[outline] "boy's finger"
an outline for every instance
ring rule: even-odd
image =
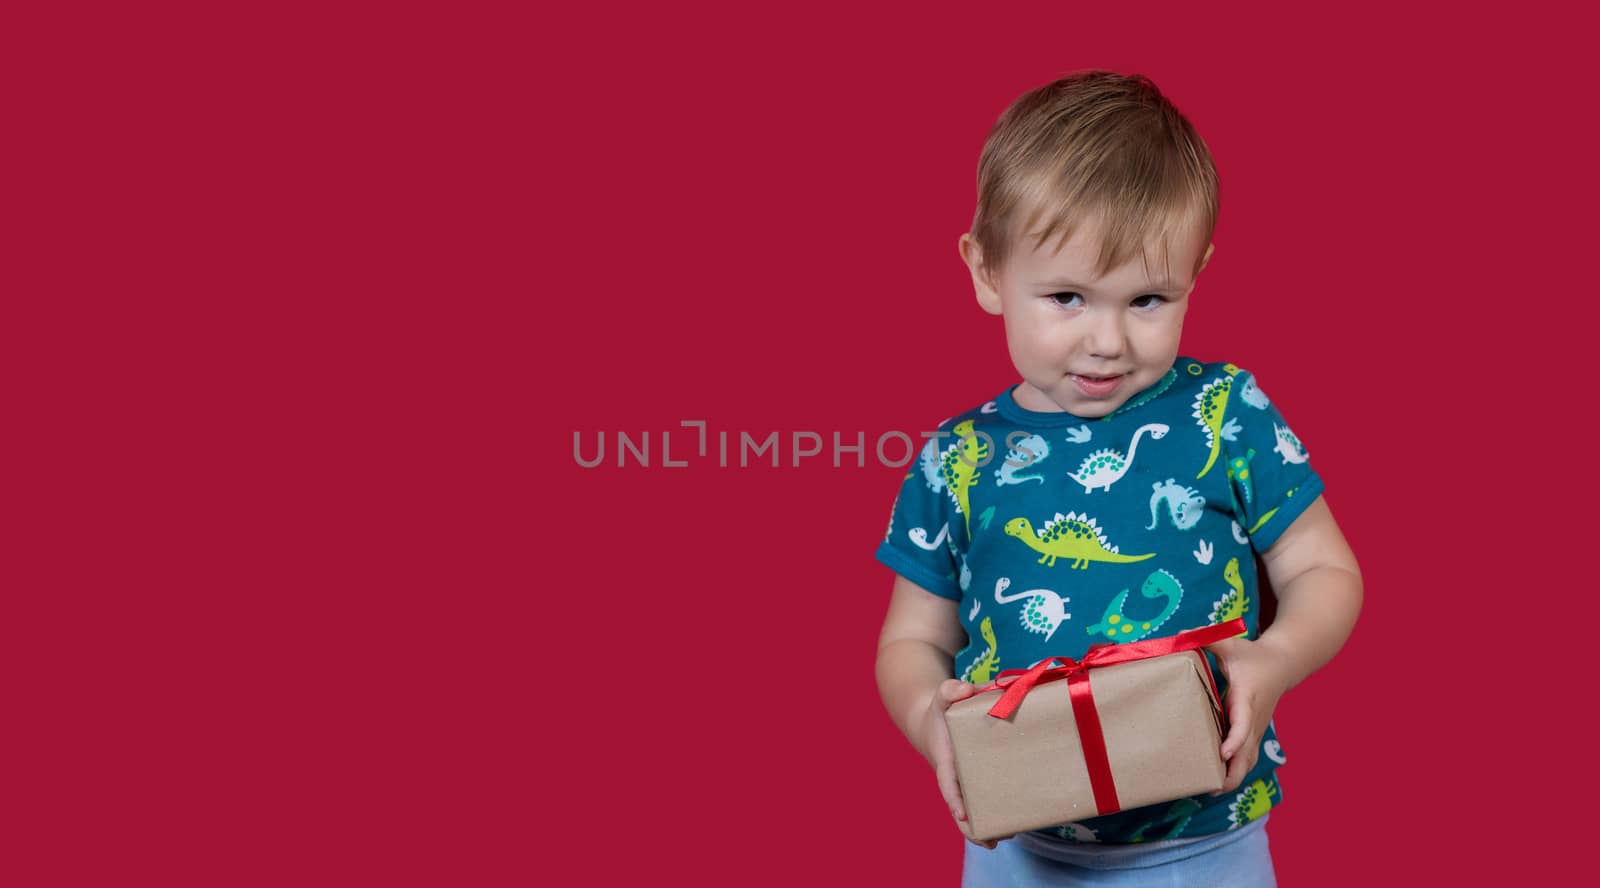
[[[1254,766],[1256,757],[1250,753],[1240,753],[1232,756],[1229,760],[1223,786],[1220,790],[1212,793],[1213,796],[1235,791],[1242,783],[1244,778]]]
[[[1224,760],[1231,760],[1242,746],[1250,727],[1248,706],[1241,699],[1231,708],[1229,731],[1222,744],[1220,752]]]
[[[959,783],[956,777],[953,764],[946,755],[938,755],[936,766],[936,777],[942,795],[950,809],[953,817],[959,820],[965,820],[965,813],[961,798]]]
[[[949,699],[953,702],[971,696],[976,691],[977,687],[972,684],[958,680],[953,680]]]

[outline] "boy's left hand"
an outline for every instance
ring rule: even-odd
[[[1250,641],[1241,636],[1206,646],[1216,657],[1228,684],[1224,704],[1227,708],[1230,729],[1221,746],[1221,756],[1228,762],[1224,787],[1211,795],[1219,795],[1236,790],[1256,763],[1261,741],[1278,701],[1290,685],[1284,660],[1267,640]]]

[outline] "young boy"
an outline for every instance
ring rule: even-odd
[[[1279,407],[1247,370],[1178,355],[1182,323],[1196,278],[1213,253],[1218,183],[1209,151],[1187,120],[1143,77],[1087,70],[1027,92],[1000,117],[982,149],[975,225],[958,241],[983,311],[1000,316],[1019,381],[985,403],[943,421],[902,483],[876,558],[897,572],[875,666],[881,695],[893,720],[931,765],[953,818],[965,818],[943,711],[1005,669],[1025,668],[1051,656],[1081,657],[1092,642],[1132,642],[1244,616],[1247,634],[1212,646],[1231,726],[1219,749],[1228,769],[1223,791],[965,846],[964,883],[1121,884],[1274,885],[1264,830],[1267,812],[1284,798],[1274,770],[1286,759],[1270,721],[1280,696],[1330,659],[1351,633],[1363,594],[1358,565],[1322,495],[1323,484]],[[1260,552],[1279,603],[1271,628],[1260,633],[1255,552]]]

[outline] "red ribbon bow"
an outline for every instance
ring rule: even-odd
[[[1005,719],[1015,711],[1029,691],[1038,684],[1063,679],[1068,680],[1070,698],[1098,812],[1101,816],[1121,810],[1090,682],[1089,669],[1199,649],[1246,632],[1244,618],[1236,618],[1225,623],[1183,631],[1173,636],[1120,644],[1101,644],[1090,648],[1080,660],[1062,657],[1049,658],[1029,668],[1001,671],[991,684],[979,689],[978,693],[998,688],[1005,690],[988,712],[990,716]]]

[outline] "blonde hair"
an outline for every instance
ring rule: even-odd
[[[979,246],[982,268],[993,280],[1018,246],[1018,240],[1043,217],[1048,223],[1033,235],[1035,249],[1057,231],[1063,245],[1080,223],[1098,223],[1101,240],[1095,275],[1102,276],[1139,254],[1149,269],[1145,246],[1158,236],[1164,244],[1174,229],[1199,223],[1209,245],[1218,214],[1218,178],[1210,152],[1193,127],[1146,76],[1085,69],[1024,93],[1001,114],[984,143],[978,167],[978,204],[970,236]]]

